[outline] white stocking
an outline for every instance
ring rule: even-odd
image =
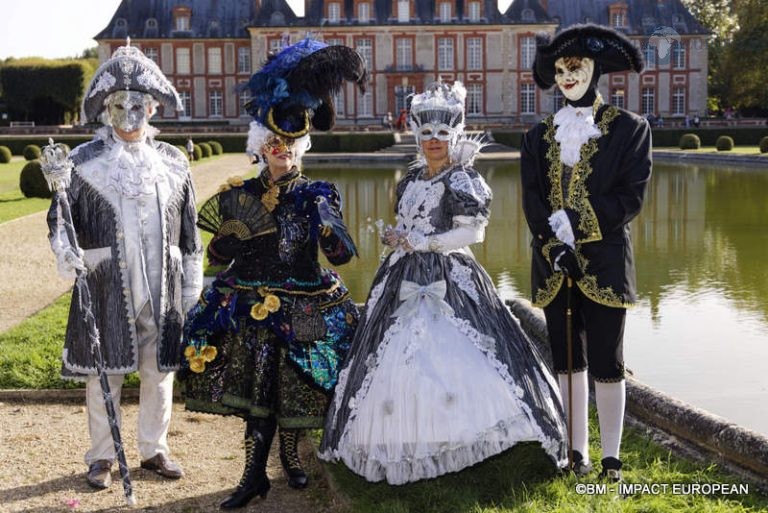
[[[603,458],[611,457],[619,459],[619,455],[623,426],[626,397],[626,382],[624,380],[614,383],[607,383],[595,382],[595,391],[597,408],[599,420],[602,451]]]
[[[589,462],[588,427],[588,380],[586,371],[581,371],[572,373],[573,395],[573,450],[578,452],[584,457],[584,463]],[[564,410],[567,416],[569,411],[568,402],[568,378],[567,374],[558,374],[559,385],[563,402]]]

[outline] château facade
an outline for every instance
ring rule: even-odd
[[[220,120],[235,124],[250,121],[242,109],[248,95],[238,93],[237,86],[247,81],[253,70],[266,60],[268,54],[309,35],[331,44],[343,44],[356,48],[368,64],[372,80],[368,92],[362,96],[349,84],[335,99],[339,127],[381,126],[381,118],[391,111],[394,117],[406,104],[406,97],[439,78],[448,82],[461,79],[467,89],[467,116],[469,125],[486,126],[528,124],[555,110],[563,99],[557,90],[541,91],[535,86],[530,68],[535,54],[535,33],[556,32],[559,27],[584,22],[600,23],[625,32],[644,52],[649,68],[640,76],[624,73],[601,77],[600,88],[606,100],[633,111],[672,118],[705,113],[707,92],[707,33],[678,0],[516,0],[502,13],[494,0],[304,0],[304,16],[297,16],[285,0],[123,0],[105,29],[96,36],[102,62],[128,37],[160,66],[179,91],[185,107],[183,115],[164,111],[162,117],[169,120]]]

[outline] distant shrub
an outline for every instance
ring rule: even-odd
[[[728,136],[719,136],[716,142],[716,149],[719,151],[731,151],[734,146],[734,141],[732,137]]]
[[[187,151],[184,145],[175,145],[175,149],[176,147],[183,155],[187,157],[188,160],[192,158],[191,157]]]
[[[209,143],[203,142],[199,144],[199,145],[202,151],[202,157],[204,158],[208,158],[212,156],[213,152],[212,148]]]
[[[217,141],[212,140],[207,142],[211,147],[213,152],[213,155],[219,155],[223,154],[223,145]]]
[[[701,146],[701,142],[699,136],[695,134],[689,133],[683,134],[680,139],[679,144],[680,149],[684,150],[689,149],[699,149]]]
[[[40,158],[41,154],[41,150],[40,146],[33,144],[29,144],[24,148],[22,153],[25,159],[29,161],[35,160]]]
[[[52,194],[43,175],[40,160],[32,160],[25,165],[20,174],[19,185],[21,191],[26,198],[51,198]]]
[[[194,144],[193,149],[194,160],[197,161],[201,160],[203,157],[203,151],[200,145],[198,144]]]
[[[763,153],[768,153],[768,136],[766,136],[761,139],[759,144],[760,152]]]
[[[0,146],[0,163],[8,163],[10,162],[12,157],[12,153],[10,149],[6,146]]]

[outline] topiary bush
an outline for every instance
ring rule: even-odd
[[[25,197],[30,198],[34,197],[39,198],[51,198],[52,194],[43,175],[40,160],[32,160],[25,165],[20,174],[19,186],[21,191]]]
[[[202,151],[202,157],[204,158],[208,158],[212,156],[213,152],[212,147],[207,143],[203,142],[199,144]]]
[[[691,133],[687,133],[682,135],[679,141],[679,145],[680,149],[684,150],[689,149],[699,149],[701,146],[701,142],[699,136]]]
[[[203,157],[203,151],[200,145],[198,144],[194,144],[193,146],[193,150],[194,160],[197,161],[201,160]]]
[[[0,146],[0,163],[8,163],[10,162],[12,157],[12,153],[10,149],[6,146]]]
[[[175,145],[175,149],[176,147],[183,155],[187,157],[188,160],[192,159],[191,158],[191,157],[184,146],[182,145]]]
[[[719,151],[731,151],[734,146],[734,141],[732,137],[728,136],[719,136],[716,142],[716,149]]]
[[[219,155],[223,154],[223,148],[222,144],[217,141],[212,141],[211,141],[206,142],[211,146],[213,153],[213,155]]]
[[[41,150],[40,146],[33,144],[29,144],[24,148],[23,153],[24,158],[29,161],[35,160],[40,158],[41,154]]]
[[[768,153],[768,136],[765,136],[760,140],[759,147],[761,153]]]

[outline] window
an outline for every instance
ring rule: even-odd
[[[339,2],[332,2],[328,4],[328,21],[331,23],[339,23],[340,19],[340,13],[341,11]]]
[[[564,106],[564,101],[565,99],[562,93],[558,87],[555,87],[552,98],[553,98],[553,112],[556,112]]]
[[[283,48],[283,40],[281,39],[272,39],[270,40],[269,41],[269,53],[272,54],[276,54],[280,52]]]
[[[535,58],[536,48],[535,38],[530,36],[522,37],[521,44],[521,69],[530,69],[532,66]]]
[[[222,74],[222,56],[220,47],[212,47],[208,49],[208,74]]]
[[[397,114],[393,113],[396,117],[401,111],[402,109],[406,109],[408,106],[407,99],[410,95],[415,93],[415,86],[407,86],[399,85],[394,87],[395,97],[395,111]]]
[[[684,41],[674,41],[673,46],[672,54],[673,64],[673,69],[685,69],[686,53],[686,49]]]
[[[251,73],[251,59],[250,48],[244,47],[240,47],[238,50],[238,73]]]
[[[396,64],[398,69],[405,70],[411,69],[412,65],[412,39],[400,38],[396,40]]]
[[[221,117],[223,112],[223,101],[222,92],[219,90],[211,90],[209,93],[209,116],[214,117]]]
[[[475,115],[482,114],[483,108],[483,91],[482,84],[473,83],[467,85],[467,90],[466,107],[468,115]]]
[[[189,118],[192,116],[192,105],[191,96],[190,92],[185,90],[186,91],[179,91],[180,100],[183,107],[183,111],[180,115],[180,117]]]
[[[480,2],[474,1],[468,3],[468,20],[475,22],[479,21],[480,17],[481,6]]]
[[[527,22],[535,22],[535,17],[534,12],[531,8],[526,8],[522,10],[521,15],[522,21]]]
[[[647,69],[652,69],[656,67],[656,47],[647,42],[642,42],[642,51]]]
[[[331,46],[336,45],[344,45],[344,39],[342,38],[335,38],[331,37],[333,38],[325,38],[324,41],[327,45]]]
[[[175,23],[176,31],[180,31],[185,32],[190,30],[190,17],[187,15],[178,15],[175,19]]]
[[[611,10],[610,21],[612,27],[621,28],[625,27],[625,12],[622,10]]]
[[[358,19],[359,23],[370,23],[370,3],[360,3],[358,6]]]
[[[685,87],[679,86],[673,87],[672,104],[672,115],[684,115],[686,112],[685,103],[686,105],[686,91]]]
[[[438,70],[446,71],[446,70],[454,70],[454,63],[453,40],[452,38],[438,38]]]
[[[621,108],[625,108],[625,90],[622,88],[614,88],[611,93],[611,101],[610,103],[617,107]]]
[[[340,91],[333,96],[334,106],[337,117],[345,117],[345,111],[344,92]]]
[[[481,70],[483,66],[483,39],[480,37],[469,37],[467,40],[467,70]]]
[[[190,48],[176,48],[176,74],[190,74]]]
[[[407,0],[398,0],[397,5],[397,18],[398,22],[402,23],[406,23],[410,21],[410,2]]]
[[[451,19],[451,4],[447,2],[441,2],[439,5],[439,15],[441,23],[450,23]]]
[[[372,47],[372,39],[365,38],[367,39],[358,39],[356,42],[356,49],[363,59],[366,66],[369,70],[372,69],[373,62]]]
[[[158,48],[154,47],[149,47],[144,49],[144,53],[146,56],[148,58],[157,64],[159,64],[159,57]]]
[[[536,95],[535,84],[529,83],[521,84],[521,100],[520,104],[521,106],[520,110],[521,114],[531,114],[535,113]]]
[[[366,93],[358,96],[358,104],[357,117],[373,117],[373,99],[371,91],[366,91]]]
[[[650,87],[643,87],[642,90],[642,114],[645,115],[653,114],[655,110],[655,92],[654,88]]]
[[[246,103],[250,100],[250,96],[248,92],[244,91],[239,94],[238,98],[239,102],[239,116],[247,116],[248,114],[245,108]]]

